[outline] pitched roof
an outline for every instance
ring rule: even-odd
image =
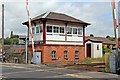
[[[55,20],[63,21],[70,22],[83,24],[90,25],[89,23],[83,21],[70,16],[62,13],[51,12],[48,12],[44,13],[36,17],[31,19],[33,21],[42,19]],[[21,24],[25,25],[27,22],[28,24],[28,21]]]
[[[105,44],[116,44],[115,41],[112,41],[104,37],[93,37],[87,36],[86,35],[85,40],[91,39],[89,40],[101,41]]]

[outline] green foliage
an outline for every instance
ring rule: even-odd
[[[12,30],[11,33],[10,38],[8,37],[4,40],[4,44],[11,45],[12,44],[16,44],[16,46],[19,42],[18,37],[18,35],[14,35]]]
[[[104,44],[102,48],[103,48],[103,55],[106,53],[111,53],[112,52],[111,49],[107,48],[104,48]]]
[[[120,38],[117,39],[120,41]]]
[[[105,57],[104,54],[102,58],[85,58],[85,60],[84,61],[80,61],[80,64],[86,64],[94,62],[104,62],[105,61]]]
[[[90,34],[90,37],[94,37],[94,35],[92,34]]]
[[[108,34],[106,37],[107,38],[111,38]]]

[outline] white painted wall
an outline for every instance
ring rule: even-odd
[[[65,45],[63,44],[68,45],[83,45],[83,33],[82,31],[82,35],[76,35],[72,34],[72,36],[67,36],[67,41],[65,41],[65,34],[59,33],[51,33],[53,34],[49,33],[46,32],[46,44],[60,44]],[[50,23],[50,21],[46,23],[46,27],[48,25],[56,26],[65,27],[65,23],[56,21],[53,22],[52,20]],[[42,41],[43,39],[43,33],[36,33],[36,28],[33,29],[35,29],[35,33],[33,35],[34,41]],[[68,27],[74,27],[81,28],[83,32],[83,28],[82,26],[77,24],[78,25],[74,24],[68,24]],[[29,34],[29,41],[31,41],[31,37]],[[39,25],[44,26],[40,23],[38,24],[37,22],[37,25]],[[32,26],[32,27],[36,27],[37,26]],[[47,30],[47,27],[46,28]]]
[[[102,43],[93,43],[94,47],[94,58],[97,58],[102,57]],[[99,50],[97,50],[97,45],[99,45]]]
[[[33,37],[34,41],[42,41],[43,39],[43,32],[41,33],[36,33],[36,26],[38,26],[39,25],[43,27],[42,24],[38,24],[35,26],[31,26],[34,27],[35,31],[34,30],[35,34],[34,32]],[[31,41],[31,36],[29,34],[29,41]]]
[[[102,53],[102,43],[99,43],[88,41],[85,43],[85,57],[87,57],[87,44],[91,44],[91,58],[99,58],[103,56]],[[97,50],[97,45],[99,45],[99,50]]]
[[[72,36],[67,36],[67,41],[65,41],[65,34],[58,33],[54,33],[50,34],[51,33],[46,33],[46,44],[60,44],[64,45],[62,44],[69,45],[83,45],[83,33],[82,31],[82,35],[78,35],[70,34]],[[61,24],[57,25],[59,24],[54,25],[49,23],[49,24],[46,25],[53,26],[58,26],[65,27],[65,23],[64,25],[62,24]],[[71,27],[75,26],[73,27],[80,27],[78,26],[71,25]],[[81,26],[80,28],[83,30],[83,29]],[[70,26],[69,25],[69,27],[70,27]]]

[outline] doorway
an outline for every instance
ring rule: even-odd
[[[41,53],[42,52],[34,52],[33,57],[33,63],[36,64],[41,64],[42,63],[41,56],[42,58]]]
[[[90,57],[91,57],[91,44],[87,44],[86,48],[87,46],[86,53],[87,51],[87,55],[85,56]]]

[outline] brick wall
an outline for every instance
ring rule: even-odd
[[[85,47],[75,46],[44,46],[43,54],[44,52],[43,57],[43,63],[48,64],[73,64],[75,62],[81,61],[85,59],[84,48]],[[56,59],[52,59],[51,55],[52,51],[56,51]],[[64,51],[68,51],[68,57],[66,60],[64,57]],[[77,59],[75,59],[75,51],[78,51],[79,53],[79,58]]]
[[[35,49],[35,51],[40,52],[41,50],[42,54],[42,63],[47,64],[72,64],[76,63],[85,59],[84,47],[82,46],[36,46]],[[52,59],[51,53],[53,52],[51,51],[56,51],[56,59]],[[28,49],[29,53],[29,62],[30,60],[32,57],[31,58],[32,54],[31,56],[32,52],[32,50],[29,46],[29,51]],[[68,57],[66,60],[64,57],[64,51],[68,51]],[[75,51],[78,51],[79,53],[79,58],[77,59],[75,59]]]

